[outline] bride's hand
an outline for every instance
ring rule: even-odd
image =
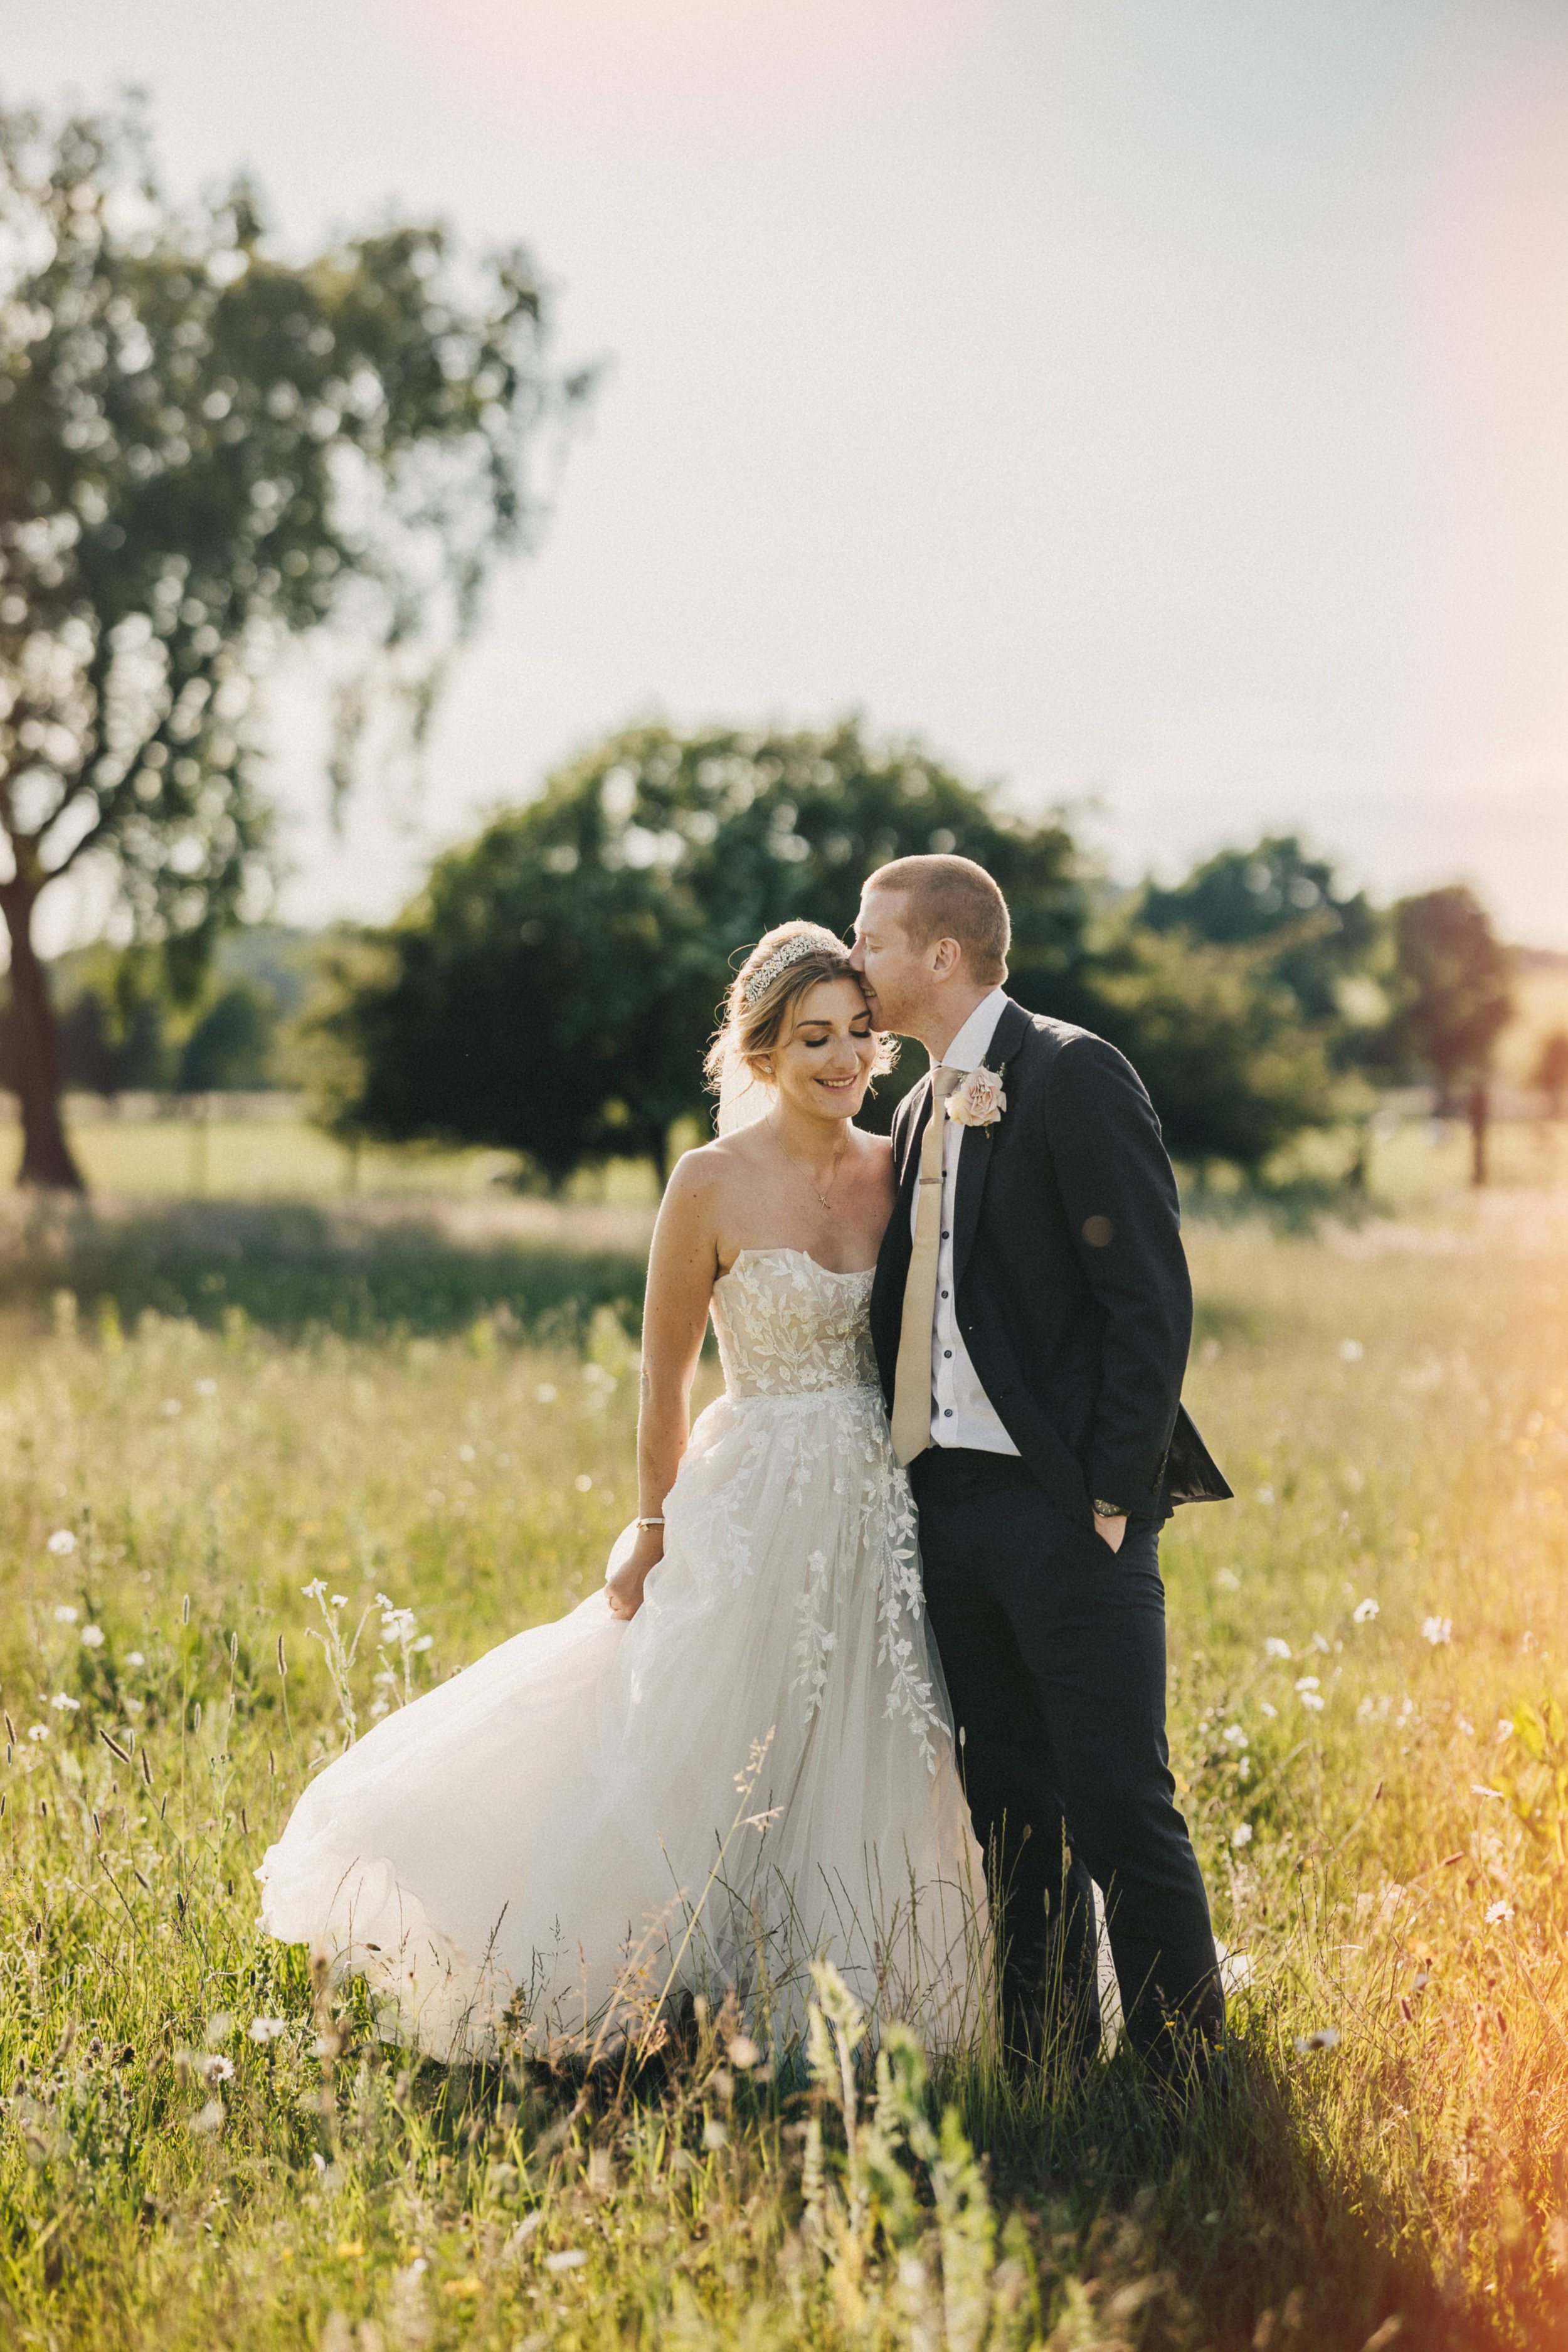
[[[637,1545],[627,1559],[605,1580],[605,1592],[612,1615],[629,1622],[641,1608],[647,1577],[662,1556],[662,1530],[640,1530]]]

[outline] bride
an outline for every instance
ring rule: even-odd
[[[984,1894],[922,1605],[912,1500],[892,1454],[867,1328],[873,1262],[894,1201],[889,1145],[851,1123],[889,1055],[842,944],[819,927],[794,921],[767,934],[737,973],[708,1066],[721,1087],[719,1139],[679,1159],[658,1212],[644,1321],[638,1517],[616,1544],[604,1587],[565,1618],[522,1633],[379,1725],[312,1781],[261,1866],[263,1928],[369,1983],[386,2033],[444,2059],[490,2057],[505,2041],[593,2050],[646,2028],[672,1993],[734,1990],[756,2038],[777,2047],[801,2030],[813,1957],[829,1956],[865,2006],[948,2042],[977,2021]],[[709,1316],[717,1336],[725,1391],[689,1431],[689,1396]]]

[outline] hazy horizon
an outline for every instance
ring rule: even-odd
[[[858,707],[879,731],[910,732],[1023,809],[1063,803],[1119,878],[1175,871],[1223,842],[1297,830],[1381,896],[1461,877],[1479,887],[1510,939],[1568,949],[1568,12],[1540,0],[1325,0],[1261,14],[1235,0],[580,0],[573,6],[279,0],[265,13],[198,10],[190,0],[58,0],[50,13],[6,8],[5,100],[100,102],[127,79],[148,88],[167,183],[178,194],[248,165],[294,247],[399,206],[446,215],[472,246],[525,238],[557,287],[557,356],[613,361],[590,427],[574,447],[542,554],[500,578],[443,709],[425,803],[413,825],[365,793],[340,845],[325,828],[320,712],[299,676],[273,698],[278,785],[292,814],[285,917],[383,916],[408,892],[426,856],[589,741],[639,715],[810,726]]]

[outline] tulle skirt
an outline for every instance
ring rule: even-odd
[[[908,2017],[937,2045],[968,2032],[979,2021],[986,1914],[982,1868],[957,1776],[946,1706],[921,1610],[912,1504],[890,1451],[880,1395],[862,1386],[795,1396],[719,1399],[700,1419],[666,1508],[666,1550],[632,1622],[616,1620],[600,1591],[563,1618],[523,1632],[381,1723],[318,1774],[259,1869],[264,1929],[368,1980],[385,2033],[443,2059],[491,2057],[505,2044],[601,2051],[655,2028],[662,2009],[682,1992],[734,1993],[752,2037],[776,2049],[801,2031],[813,1958],[828,1957],[873,2015]]]

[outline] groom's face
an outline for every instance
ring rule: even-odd
[[[911,943],[903,927],[904,899],[901,893],[869,887],[863,894],[851,956],[852,965],[863,977],[876,1028],[911,1035],[931,992],[930,954]]]

